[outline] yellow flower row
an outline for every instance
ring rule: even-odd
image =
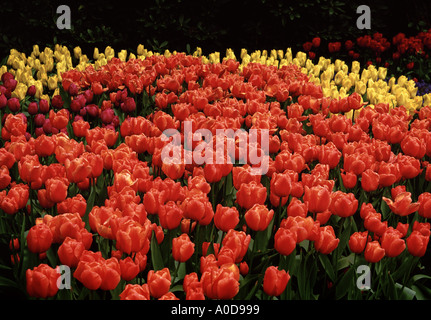
[[[345,97],[354,91],[365,97],[371,107],[379,103],[387,103],[392,107],[403,105],[412,113],[423,106],[431,105],[431,94],[417,97],[417,88],[413,80],[408,80],[406,76],[401,76],[397,79],[393,77],[386,81],[387,69],[382,67],[376,68],[374,64],[362,69],[359,62],[353,61],[350,68],[344,61],[338,59],[333,62],[321,56],[316,64],[303,52],[297,52],[295,57],[289,47],[286,51],[280,50],[257,50],[249,54],[246,49],[242,49],[240,55],[240,70],[249,63],[259,63],[280,68],[290,64],[294,64],[301,68],[302,72],[308,75],[311,81],[321,86],[324,96],[334,98]],[[14,74],[18,84],[12,95],[20,99],[24,99],[28,87],[32,85],[36,86],[36,97],[50,101],[50,97],[58,93],[58,83],[62,81],[61,74],[73,68],[83,70],[92,64],[96,69],[106,64],[115,56],[124,62],[128,59],[144,59],[153,55],[160,55],[146,49],[140,44],[137,48],[136,54],[122,50],[116,54],[114,49],[109,46],[102,52],[95,48],[91,59],[83,53],[80,47],[74,47],[72,54],[66,46],[56,45],[54,50],[47,47],[41,52],[37,45],[33,46],[33,50],[29,56],[12,49],[6,65],[0,67],[0,77],[6,70]],[[224,57],[220,58],[220,52],[215,52],[206,56],[202,55],[202,49],[198,47],[192,55],[201,57],[204,63],[217,63],[227,59],[233,59],[238,60],[231,49],[227,49]],[[166,50],[163,54],[167,57],[178,52]],[[74,67],[72,56],[77,62]]]

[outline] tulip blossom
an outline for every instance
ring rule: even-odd
[[[263,283],[263,289],[266,294],[272,296],[278,296],[282,294],[286,287],[290,279],[289,273],[284,270],[279,270],[278,267],[270,266],[265,271]]]

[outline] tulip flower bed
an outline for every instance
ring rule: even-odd
[[[89,63],[77,49],[74,56],[81,62],[73,68],[63,47],[53,53],[47,50],[25,57],[14,52],[2,70],[0,103],[2,145],[0,151],[0,229],[2,246],[7,252],[2,258],[1,290],[22,291],[30,299],[189,299],[293,300],[338,299],[425,299],[430,295],[428,266],[431,207],[431,168],[428,164],[431,154],[431,109],[428,96],[419,97],[406,79],[390,81],[391,91],[385,89],[385,70],[366,68],[360,76],[357,64],[349,74],[342,62],[313,65],[302,52],[295,57],[278,53],[279,61],[267,63],[243,52],[242,64],[230,55],[221,61],[196,54],[138,54],[129,58],[104,55],[105,62]],[[267,130],[269,134],[268,154],[260,145],[247,144],[248,149],[257,148],[268,162],[268,171],[260,175],[252,174],[253,164],[239,157],[239,135],[234,138],[237,146],[223,164],[169,163],[162,162],[162,149],[170,143],[163,138],[164,130],[175,129],[182,133],[182,145],[185,149],[184,123],[191,122],[193,131],[208,129],[215,137],[217,129]],[[362,267],[369,268],[367,288],[359,285]],[[194,141],[191,152],[210,142],[200,139]],[[71,273],[60,276],[59,266],[67,266]],[[26,79],[32,75],[40,79],[33,82]],[[49,67],[55,56],[56,64]]]

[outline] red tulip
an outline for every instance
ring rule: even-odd
[[[45,180],[46,192],[47,197],[51,202],[58,203],[63,201],[66,199],[68,190],[69,182],[66,178],[53,178]]]
[[[172,242],[172,255],[175,260],[180,262],[184,262],[188,260],[193,255],[194,251],[195,244],[192,242],[187,234],[183,233],[178,237],[173,239]]]
[[[392,211],[394,213],[400,216],[406,216],[418,210],[420,206],[420,203],[412,203],[411,194],[410,192],[403,192],[401,193],[397,194],[394,200],[383,197],[382,198],[386,203]]]
[[[113,234],[116,240],[116,248],[121,251],[129,254],[133,252],[139,252],[144,247],[146,240],[149,235],[151,231],[147,226],[143,226],[138,222],[126,216],[127,217],[112,219],[110,220]]]
[[[247,210],[251,208],[256,204],[264,204],[266,200],[267,196],[267,190],[262,184],[258,184],[254,181],[246,184],[242,184],[237,193],[236,196],[238,204],[243,208]]]
[[[427,192],[423,192],[425,193],[420,194],[418,198],[418,201],[420,205],[418,209],[418,214],[422,217],[427,218],[431,218],[431,193]]]
[[[138,264],[130,257],[126,257],[125,259],[120,259],[119,262],[121,273],[121,278],[126,281],[130,281],[136,277],[140,271],[140,268]]]
[[[236,227],[239,222],[239,213],[236,207],[224,207],[220,204],[218,204],[216,208],[216,211],[214,215],[214,223],[217,228],[225,232]]]
[[[354,173],[350,172],[345,172],[347,173],[341,173],[341,177],[343,182],[344,187],[348,189],[351,189],[355,187],[357,182],[357,177]]]
[[[263,283],[263,289],[266,294],[270,296],[277,296],[281,295],[286,288],[287,284],[290,279],[289,273],[284,270],[279,270],[278,267],[270,266],[265,271]]]
[[[27,235],[27,244],[28,248],[31,252],[38,253],[46,252],[50,248],[53,241],[53,235],[50,228],[45,224],[42,223],[31,227]]]
[[[291,184],[292,182],[290,176],[286,173],[273,173],[271,180],[270,189],[272,193],[279,197],[286,197],[290,194],[291,188]]]
[[[369,192],[377,190],[377,189],[379,185],[379,174],[369,168],[362,173],[361,178],[361,185],[364,191]]]
[[[330,211],[334,214],[341,217],[345,218],[351,216],[355,214],[358,208],[358,201],[355,197],[353,193],[347,194],[341,191],[337,191],[331,194],[331,203],[329,207]]]
[[[237,274],[231,267],[223,267],[217,268],[212,268],[208,269],[202,274],[201,281],[202,287],[205,295],[210,299],[215,299],[228,300],[234,298],[239,291],[239,270]],[[236,265],[231,265],[233,266],[237,268]]]
[[[241,262],[246,253],[248,249],[249,244],[251,240],[251,236],[242,231],[237,231],[231,228],[226,234],[222,241],[222,245],[231,249],[234,253],[235,259],[235,263]]]
[[[297,234],[293,231],[289,229],[283,228],[279,228],[275,234],[274,239],[274,247],[276,251],[283,255],[287,256],[291,254],[296,247],[297,241]]]
[[[87,203],[85,198],[80,194],[75,195],[77,196],[71,198],[67,198],[61,202],[57,203],[57,212],[60,214],[69,212],[72,213],[77,213],[82,217],[85,215],[87,207]]]
[[[369,262],[374,263],[376,263],[382,259],[385,255],[385,249],[383,249],[378,241],[367,242],[366,248],[364,254],[365,259]]]
[[[303,200],[304,198],[304,203],[307,203],[309,211],[313,213],[318,213],[326,211],[329,207],[331,201],[331,197],[330,192],[326,187],[318,185],[320,186],[314,186],[310,188],[307,186],[305,186],[305,190]]]
[[[161,205],[158,210],[158,213],[160,224],[163,228],[167,229],[172,230],[176,228],[180,225],[181,221],[183,218],[183,212],[181,208],[177,206],[177,204],[173,201],[168,201],[165,205]]]
[[[61,263],[68,266],[72,268],[76,268],[79,262],[80,258],[82,254],[85,250],[84,244],[80,241],[78,241],[67,236],[63,243],[59,247],[57,253]]]
[[[121,279],[121,271],[119,263],[117,259],[113,257],[105,260],[102,256],[100,251],[98,252],[84,251],[81,257],[77,267],[73,275],[79,281],[87,288],[91,290],[95,290],[99,289],[104,290],[112,290],[116,288]]]
[[[124,290],[120,293],[120,300],[150,300],[150,296],[149,287],[146,283],[142,285],[134,284],[128,284],[126,285]]]
[[[268,210],[268,209],[265,205],[255,204],[253,207],[246,211],[245,216],[244,216],[247,224],[250,228],[251,229],[255,231],[261,231],[265,230],[268,226],[273,217],[274,213],[274,210]]]
[[[147,282],[149,287],[149,289],[151,296],[157,299],[159,298],[168,292],[170,288],[171,282],[171,276],[168,268],[164,268],[162,269],[157,271],[151,270],[148,272],[147,278]]]
[[[381,245],[382,247],[385,251],[385,255],[389,257],[395,257],[399,255],[406,247],[405,241],[401,238],[402,234],[397,230],[392,228],[393,227],[389,227],[383,234],[380,240]]]
[[[320,227],[320,231],[316,240],[314,244],[317,251],[322,253],[323,254],[328,254],[332,252],[337,247],[340,240],[340,239],[336,238],[334,231],[332,227],[332,226],[327,225],[329,226],[326,226]]]
[[[57,280],[60,275],[57,271],[46,264],[41,264],[31,269],[26,269],[26,288],[29,295],[33,297],[40,298],[44,298],[52,297],[56,295],[58,291]]]
[[[351,235],[348,244],[351,251],[357,254],[359,254],[363,252],[367,243],[368,237],[368,233],[369,232],[366,231],[362,232],[356,232]]]
[[[424,235],[418,231],[412,231],[412,232],[406,240],[407,246],[409,253],[416,257],[421,257],[425,255],[429,241],[429,235]]]

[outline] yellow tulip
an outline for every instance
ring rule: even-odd
[[[414,98],[416,96],[418,89],[417,87],[411,86],[407,86],[407,88],[406,88],[409,94],[410,94],[410,98]]]
[[[375,101],[376,101],[375,99],[377,94],[374,88],[368,88],[366,89],[367,99],[371,102],[369,103],[376,104]]]
[[[423,96],[415,96],[412,100],[416,110],[419,110],[423,103]]]
[[[248,55],[247,50],[248,49],[242,48],[240,54],[240,58],[243,59],[244,57],[244,56]]]
[[[34,54],[35,57],[36,55],[36,57],[40,55],[39,47],[36,43],[36,45],[33,45],[33,49],[32,54]]]
[[[332,80],[333,76],[334,76],[333,71],[333,69],[329,68],[327,69],[321,73],[321,77],[320,75],[321,81]]]
[[[48,58],[45,64],[45,68],[47,72],[51,72],[53,70],[54,66],[54,62],[53,58],[49,58],[49,60]]]
[[[365,82],[367,82],[370,77],[370,71],[366,69],[363,69],[362,73],[361,74],[361,80]]]
[[[332,86],[330,92],[330,97],[334,99],[338,99],[340,96],[338,89],[336,87]]]
[[[122,61],[126,61],[127,55],[127,50],[123,50],[125,49],[121,50],[122,51],[118,52],[118,58]]]
[[[428,93],[422,96],[423,100],[423,104],[421,105],[426,106],[431,106],[431,93]]]
[[[360,67],[360,63],[358,61],[354,61],[353,60],[352,65],[351,71],[354,73],[358,73],[359,75]]]
[[[65,72],[67,68],[66,67],[66,61],[65,60],[63,61],[56,62],[58,63],[56,65],[57,73],[61,72],[59,73]]]
[[[381,89],[387,92],[389,92],[390,89],[386,81],[385,81],[381,79],[380,79],[376,82],[376,86]]]
[[[18,69],[15,75],[15,79],[18,83],[22,83],[27,84],[28,80],[28,76],[24,69]]]
[[[0,77],[5,73],[8,71],[7,68],[6,64],[5,66],[4,64],[2,67],[1,65],[0,72]]]
[[[334,78],[334,81],[336,85],[340,85],[345,77],[345,75],[343,71],[341,70],[337,72]]]
[[[397,83],[397,84],[401,86],[405,86],[406,85],[408,80],[406,76],[402,75],[398,78]]]
[[[299,51],[296,56],[298,59],[300,63],[300,66],[304,66],[307,59],[307,57],[306,53]]]
[[[196,56],[202,56],[202,49],[199,47],[197,47],[193,55]]]
[[[353,85],[349,77],[344,77],[341,83],[341,85],[347,90],[345,91],[349,91]]]
[[[33,68],[39,71],[41,69],[41,65],[42,65],[40,60],[39,59],[35,59],[34,61]]]
[[[306,68],[308,72],[315,67],[314,66],[314,65],[310,59],[307,59],[305,64],[305,68]]]
[[[61,61],[65,59],[64,53],[63,55],[60,51],[55,51],[54,53],[54,57],[56,61]]]
[[[82,51],[80,47],[78,46],[73,49],[74,56],[77,60],[78,59],[81,57],[82,53]]]
[[[299,67],[302,66],[300,64],[300,60],[299,62],[298,58],[293,58],[292,60],[292,64],[293,64]]]
[[[10,96],[18,98],[19,100],[23,100],[25,98],[28,88],[24,83],[17,83],[17,85],[15,89]]]
[[[319,65],[315,65],[314,64],[313,69],[311,72],[315,77],[319,77],[321,70],[321,66]]]
[[[98,48],[94,48],[93,54],[93,58],[94,60],[98,60],[99,56],[99,50]],[[138,47],[139,49],[139,46]]]
[[[61,46],[60,51],[61,53],[67,57],[70,57],[71,55],[70,51],[69,50],[66,46]]]
[[[369,76],[373,81],[377,81],[378,77],[378,72],[376,68],[374,67],[370,68],[369,69]]]
[[[339,92],[339,94],[340,98],[344,98],[344,97],[348,96],[348,94],[346,90],[346,88],[342,87],[338,90]]]
[[[43,64],[40,69],[37,73],[37,79],[41,80],[44,85],[46,85],[47,84],[48,76],[45,70],[45,68]]]
[[[107,46],[104,53],[106,57],[107,61],[110,61],[114,56],[115,58],[115,50],[109,46]]]
[[[284,55],[284,54],[283,50],[277,50],[277,56],[279,60],[283,59]]]
[[[137,54],[139,55],[143,55],[144,53],[144,45],[140,44],[139,44],[137,48]]]
[[[341,68],[341,69],[346,75],[348,72],[348,67],[344,62]]]
[[[41,95],[43,94],[43,90],[44,90],[42,82],[39,80],[35,80],[33,84],[34,84],[36,88],[36,92],[35,97],[40,99]]]
[[[288,64],[292,63],[293,58],[292,53],[291,47],[290,49],[289,47],[286,51],[286,53],[284,57],[286,59],[287,63]]]
[[[99,60],[95,61],[94,66],[97,71],[101,66],[108,64],[107,63],[107,62],[106,58],[101,58],[103,59],[97,59]]]
[[[131,52],[129,55],[128,61],[129,60],[136,59],[136,55]]]
[[[334,71],[334,69],[333,64],[332,64],[330,59],[328,59],[324,58],[323,61],[324,68],[325,70],[331,68],[332,70],[333,73]]]
[[[378,78],[383,80],[386,79],[387,73],[387,68],[381,67],[380,67],[378,69]]]
[[[68,56],[65,60],[66,70],[69,70],[73,68],[72,60],[71,56]]]
[[[342,60],[338,59],[336,59],[333,65],[334,65],[334,71],[337,72],[340,70],[341,70],[341,68]]]
[[[53,75],[48,78],[48,86],[49,90],[53,90],[57,88],[58,78],[58,76],[57,75]]]
[[[399,90],[401,91],[397,92],[396,97],[397,104],[398,106],[405,105],[409,99],[409,95],[407,91],[403,90],[404,91]]]

